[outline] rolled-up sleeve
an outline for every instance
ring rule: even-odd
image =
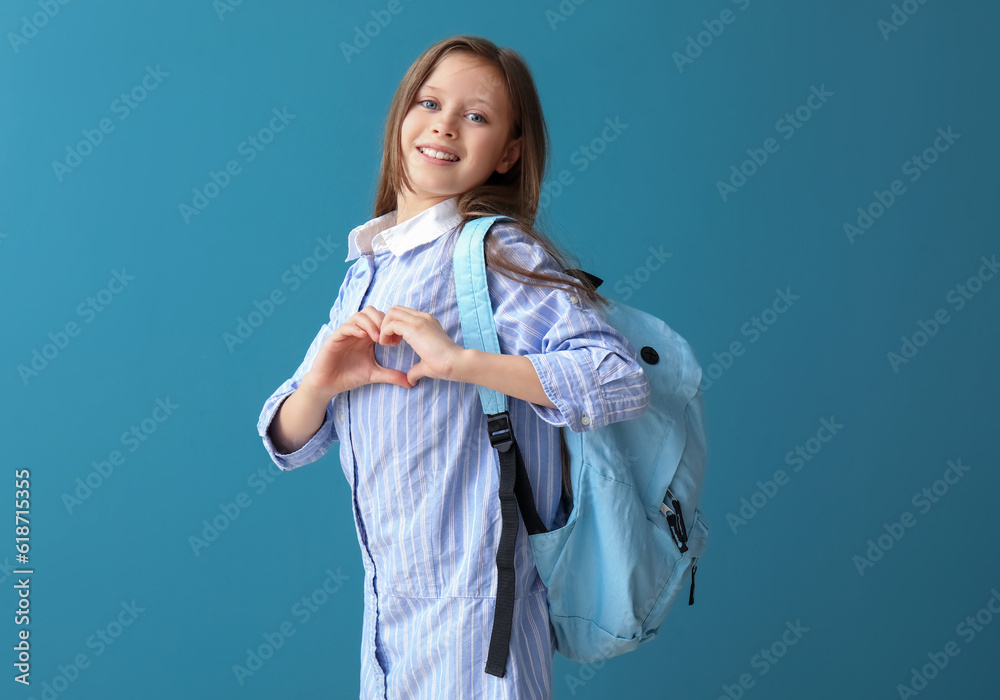
[[[594,303],[572,291],[519,283],[488,267],[487,273],[501,353],[526,356],[532,362],[545,392],[556,408],[528,402],[538,416],[550,424],[581,432],[637,417],[647,408],[650,399],[649,385],[632,344],[616,329],[609,324]],[[541,245],[511,225],[496,224],[488,235],[497,237],[506,257],[525,269],[556,275],[567,281],[575,279],[562,271],[555,260]]]
[[[330,321],[322,326],[310,345],[304,358],[292,376],[280,385],[276,391],[267,399],[260,414],[257,426],[258,432],[270,457],[281,470],[290,470],[311,463],[322,457],[339,438],[334,421],[336,397],[328,404],[324,421],[314,436],[297,451],[287,454],[279,453],[267,433],[273,419],[284,400],[300,386],[302,379],[311,367],[315,357],[323,343],[338,325],[341,305],[351,276],[349,271],[330,312]]]

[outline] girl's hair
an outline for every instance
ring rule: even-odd
[[[394,96],[387,116],[382,159],[374,211],[375,218],[397,209],[399,193],[411,186],[403,168],[400,138],[402,122],[421,85],[444,57],[452,53],[464,53],[480,58],[499,69],[510,108],[511,124],[510,138],[523,137],[519,160],[505,173],[493,173],[484,184],[457,195],[457,209],[464,225],[477,217],[499,215],[511,217],[519,229],[539,243],[574,280],[568,281],[521,268],[505,257],[493,237],[487,237],[486,260],[488,266],[517,281],[544,287],[571,287],[595,302],[607,306],[609,301],[598,293],[589,279],[567,264],[573,257],[535,228],[535,218],[546,167],[550,142],[539,99],[529,68],[520,54],[510,48],[500,48],[486,38],[458,35],[439,41],[422,53],[406,72]]]

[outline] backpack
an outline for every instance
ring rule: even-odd
[[[506,395],[479,385],[478,389],[492,445],[498,452],[500,463],[499,497],[502,523],[496,558],[499,582],[485,673],[501,677],[505,675],[514,603],[514,552],[520,508],[539,575],[547,589],[547,606],[556,641],[556,650],[572,661],[587,663],[625,653],[654,638],[690,572],[689,605],[694,603],[694,576],[710,530],[698,508],[707,456],[702,410],[701,369],[688,343],[661,319],[612,300],[604,319],[636,348],[650,387],[650,403],[640,416],[578,433],[561,427],[571,480],[572,506],[561,500],[560,509],[570,508],[565,524],[549,532],[538,515],[520,452],[511,429]],[[477,217],[462,228],[454,252],[454,277],[465,347],[500,354],[487,283],[484,240],[493,223],[508,216]],[[580,270],[566,270],[566,274],[585,275],[596,287],[603,280]]]

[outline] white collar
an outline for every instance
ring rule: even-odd
[[[453,229],[461,223],[461,217],[457,210],[457,195],[430,207],[400,224],[396,225],[397,210],[373,219],[353,229],[349,235],[349,249],[345,263],[357,258],[364,252],[378,252],[387,249],[398,256],[418,246],[434,240]]]

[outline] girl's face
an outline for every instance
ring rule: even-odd
[[[454,53],[445,57],[429,75],[419,89],[402,122],[401,129],[402,163],[415,192],[403,191],[398,196],[397,222],[402,222],[429,207],[484,183],[495,172],[503,173],[511,168],[519,156],[521,139],[509,140],[510,122],[509,106],[499,69],[477,57],[461,53]],[[437,159],[435,152],[450,154],[451,159]]]

